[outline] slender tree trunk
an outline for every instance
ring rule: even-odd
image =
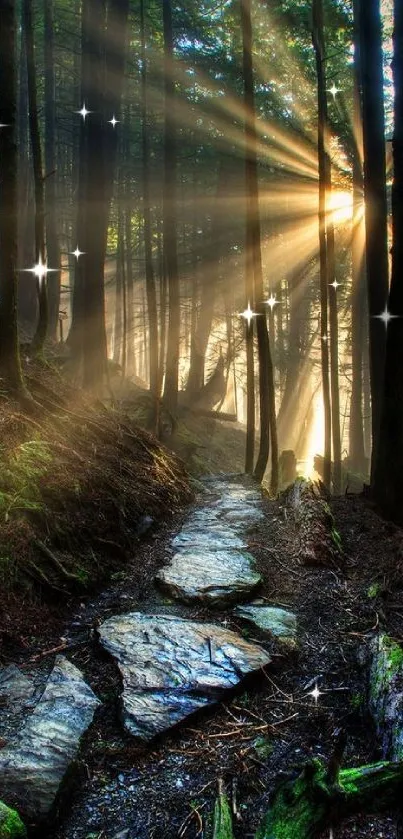
[[[266,469],[270,447],[269,424],[270,420],[269,399],[269,376],[271,364],[266,315],[263,299],[264,294],[261,255],[261,243],[256,144],[257,145],[253,74],[252,49],[251,0],[241,0],[241,23],[243,47],[243,63],[245,118],[246,162],[247,224],[249,232],[251,251],[250,267],[253,271],[255,308],[257,313],[256,325],[258,348],[259,370],[260,447],[254,473],[255,478],[261,483]]]
[[[313,29],[312,34],[315,54],[318,88],[318,156],[319,178],[319,246],[321,311],[320,316],[322,384],[325,440],[324,447],[324,469],[323,478],[325,486],[330,490],[331,472],[331,416],[329,366],[328,328],[328,278],[326,232],[326,191],[328,162],[325,144],[325,135],[327,123],[326,80],[325,72],[323,32],[323,0],[313,0]]]
[[[360,64],[359,54],[358,16],[355,9],[354,64],[354,136],[353,159],[353,218],[352,241],[352,321],[351,325],[352,333],[352,386],[349,431],[349,457],[351,469],[365,475],[366,470],[364,442],[363,401],[363,354],[364,340],[363,321],[364,315],[362,303],[365,283],[364,240],[364,226],[361,216],[363,197],[363,175],[361,162],[362,146],[362,125],[359,68]]]
[[[336,495],[341,494],[341,442],[340,419],[339,372],[339,364],[338,345],[339,341],[338,328],[337,287],[333,286],[330,290],[329,303],[330,349],[330,372],[331,394],[331,417],[333,452],[333,490]],[[327,262],[328,273],[327,282],[328,288],[336,281],[335,260],[334,227],[328,215],[326,226]],[[330,163],[329,159],[328,187],[327,194],[329,197],[331,192]]]
[[[364,175],[366,245],[366,264],[369,316],[370,369],[372,412],[372,438],[371,483],[374,475],[380,426],[386,342],[386,332],[384,323],[378,317],[385,309],[388,296],[388,266],[387,211],[385,155],[385,130],[383,100],[383,80],[380,0],[357,0],[361,40],[360,46],[363,107]]]
[[[15,55],[16,35],[15,0],[3,0],[0,18],[0,123],[4,126],[0,130],[0,155],[2,170],[0,197],[0,373],[5,384],[11,391],[26,395],[21,369],[19,353],[17,311],[17,233],[18,229],[17,206],[17,139],[16,76]]]
[[[29,123],[32,152],[35,192],[35,264],[46,265],[45,246],[45,217],[44,184],[41,146],[38,119],[34,42],[31,0],[24,0],[24,14],[26,46],[29,113]],[[39,308],[39,314],[37,326],[32,345],[35,352],[40,355],[43,351],[48,329],[48,310],[47,279],[45,275],[37,279],[37,288]]]
[[[164,391],[164,401],[168,410],[175,416],[178,402],[179,341],[180,335],[180,305],[177,248],[177,222],[176,203],[177,199],[176,178],[176,134],[174,106],[176,93],[175,89],[171,0],[163,0],[164,54],[165,131],[164,142],[163,224],[163,236],[164,254],[169,290],[169,313],[168,334]]]
[[[50,275],[48,286],[48,297],[49,315],[48,332],[51,339],[56,339],[57,334],[60,299],[60,253],[57,226],[56,201],[56,157],[55,153],[56,107],[54,48],[53,0],[44,0],[44,48],[45,70],[45,169],[46,173],[45,190],[46,224],[46,236],[47,256],[50,268],[57,270]]]
[[[29,152],[29,119],[26,48],[25,37],[24,11],[22,3],[19,16],[20,34],[19,75],[17,86],[18,94],[18,235],[18,265],[23,266],[33,265],[34,255],[34,227],[30,205],[30,195],[32,188],[32,182]],[[37,321],[37,293],[35,284],[29,274],[22,272],[19,277],[18,288],[18,313],[22,321],[34,329]]]
[[[135,334],[134,311],[134,284],[133,271],[132,248],[131,213],[131,208],[127,192],[126,193],[125,220],[125,250],[126,258],[127,316],[127,368],[129,376],[134,374],[134,342]],[[126,191],[128,189],[126,184]]]
[[[373,488],[374,495],[384,514],[391,517],[398,525],[403,525],[403,379],[402,375],[403,355],[403,176],[403,8],[400,0],[394,0],[394,45],[393,70],[395,97],[394,107],[395,113],[395,120],[393,142],[393,152],[394,174],[392,188],[392,272],[388,306],[388,310],[394,318],[389,324],[387,330],[383,409],[382,414],[381,431],[378,443]]]
[[[156,292],[152,253],[152,238],[150,192],[150,154],[147,121],[148,102],[147,97],[147,68],[144,13],[144,0],[141,0],[140,7],[141,66],[141,110],[142,132],[143,178],[144,245],[145,251],[145,266],[146,288],[149,328],[149,349],[150,369],[149,373],[150,389],[153,394],[157,394],[158,384],[158,326]]]

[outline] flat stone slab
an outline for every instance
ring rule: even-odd
[[[207,549],[211,548],[224,550],[228,548],[237,549],[241,549],[245,548],[245,541],[235,534],[228,528],[214,526],[205,529],[201,528],[190,528],[184,527],[178,535],[172,540],[172,548],[180,550],[188,546]]]
[[[49,677],[44,691],[34,710],[17,736],[10,741],[4,749],[0,750],[0,794],[5,803],[17,808],[23,817],[37,821],[46,816],[51,809],[65,774],[78,752],[80,738],[92,721],[96,709],[100,703],[91,689],[83,679],[81,672],[63,656],[57,656],[54,667]]]
[[[245,551],[205,549],[189,547],[175,554],[169,565],[161,569],[157,574],[155,580],[170,596],[178,599],[187,604],[199,602],[211,605],[219,605],[223,606],[247,600],[259,585],[262,577],[252,569],[253,556]]]
[[[24,675],[20,669],[13,664],[0,669],[0,703],[14,710],[28,704],[32,697],[35,689],[33,682]]]
[[[137,612],[110,618],[99,627],[100,643],[116,660],[123,678],[122,717],[124,726],[133,735],[147,741],[167,730],[195,712],[219,701],[225,691],[234,687],[247,675],[256,671],[270,663],[270,655],[258,645],[249,643],[232,631],[210,623],[201,623],[164,615],[146,615]]]
[[[244,606],[238,606],[235,610],[236,614],[255,625],[259,630],[277,638],[288,642],[296,640],[297,626],[297,619],[295,614],[281,608],[275,607],[252,605],[246,605]]]

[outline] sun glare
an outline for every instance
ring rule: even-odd
[[[327,203],[327,208],[330,215],[331,213],[331,220],[335,225],[344,224],[352,221],[353,211],[353,195],[352,191],[342,190],[333,190]]]
[[[314,455],[323,453],[324,447],[324,420],[323,405],[321,389],[318,389],[314,399],[313,418],[312,424],[307,446],[306,457],[304,463],[304,467],[302,471],[305,478],[316,478],[317,474],[314,468]]]

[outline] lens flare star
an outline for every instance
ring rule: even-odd
[[[78,245],[77,244],[75,251],[68,253],[76,257],[77,260],[77,262],[80,256],[85,254],[85,252],[81,252],[78,247]]]
[[[312,696],[315,702],[315,706],[316,704],[317,706],[319,697],[322,693],[319,689],[317,683],[315,683],[315,685],[313,689],[307,694],[311,696]]]
[[[279,303],[273,295],[272,293],[269,298],[265,301],[266,305],[268,305],[270,308],[272,312],[274,307],[274,306]]]
[[[250,306],[250,305],[249,301],[247,307],[243,312],[239,313],[240,317],[244,318],[248,325],[249,327],[253,318],[257,316],[258,313],[253,312],[253,311]]]
[[[393,315],[393,314],[389,312],[387,305],[386,304],[384,311],[378,315],[374,315],[373,317],[383,321],[384,325],[385,325],[385,329],[387,329],[390,322],[390,321],[399,317],[398,315]]]
[[[334,82],[332,85],[332,86],[328,91],[333,97],[335,100],[337,93],[341,92],[341,89],[337,88],[337,87]]]
[[[118,124],[120,121],[116,119],[114,115],[113,116],[111,120],[108,120],[108,123],[112,125],[113,128],[115,128],[116,124]]]
[[[25,272],[29,272],[34,274],[40,281],[46,278],[48,273],[52,272],[56,272],[60,269],[53,269],[48,267],[47,264],[42,262],[42,258],[40,256],[38,261],[32,268],[24,269],[20,269]]]
[[[80,114],[83,118],[83,119],[85,123],[86,116],[91,113],[93,112],[87,109],[84,101],[82,108],[79,110],[78,110],[74,112]]]

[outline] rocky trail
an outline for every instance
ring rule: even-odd
[[[308,758],[330,761],[339,727],[346,731],[345,764],[357,766],[382,757],[381,745],[366,709],[367,678],[364,652],[378,627],[379,617],[372,601],[362,603],[366,579],[355,579],[355,559],[348,554],[349,525],[343,561],[330,567],[306,568],[297,562],[302,548],[285,501],[268,502],[256,485],[237,475],[205,479],[195,505],[177,524],[175,536],[170,530],[146,541],[133,561],[133,579],[128,569],[116,575],[111,587],[85,603],[70,617],[61,638],[32,657],[23,653],[0,672],[0,799],[17,808],[34,834],[52,839],[162,839],[212,837],[214,804],[218,785],[228,793],[236,838],[252,839],[268,806],[269,796],[282,777],[295,775]],[[397,834],[395,814],[380,816],[356,815],[330,830],[335,839],[358,837],[393,839]]]

